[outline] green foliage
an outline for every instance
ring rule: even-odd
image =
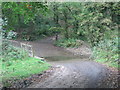
[[[14,61],[12,60],[19,60],[17,59],[22,60],[27,57],[28,57],[28,56],[27,52],[19,48],[13,46],[11,42],[8,40],[14,38],[16,35],[16,33],[12,31],[11,31],[7,33],[5,32],[7,31],[2,31],[2,42],[0,43],[0,47],[2,50],[0,53],[1,57],[2,55],[1,61],[4,62],[5,62],[9,65],[12,65],[10,64]]]
[[[4,63],[2,65],[2,69],[3,69],[2,73],[2,77],[3,85],[7,87],[8,87],[12,84],[14,84],[16,80],[20,80],[26,77],[30,77],[29,76],[34,74],[38,74],[48,69],[50,65],[48,63],[44,62],[39,59],[33,58],[34,57],[30,57],[26,58],[23,60],[22,61],[18,59],[17,61],[12,62],[12,65],[8,66]]]
[[[64,29],[60,27],[52,27],[48,30],[50,30],[50,32],[57,34],[61,33]]]
[[[100,42],[98,41],[102,41],[104,38],[106,32],[111,32],[109,31],[114,29],[112,28],[116,28],[114,27],[118,25],[113,24],[111,13],[109,7],[107,13],[111,14],[109,15],[104,14],[107,12],[102,12],[100,7],[106,5],[105,3],[87,3],[89,4],[84,4],[86,5],[83,9],[81,14],[80,15],[80,22],[81,20],[80,25],[82,27],[80,27],[78,32],[83,33],[83,36],[84,34],[86,38],[87,36],[88,41],[91,45],[92,46],[98,45],[96,44]]]
[[[109,40],[110,39],[105,39],[105,40],[100,42],[98,45],[98,46],[93,47],[93,56],[96,61],[104,63],[110,63],[107,65],[117,67],[118,65],[118,61],[116,62],[114,61],[119,59],[119,52],[120,52],[118,48],[118,40],[119,42],[118,38],[119,39],[115,34],[113,38]],[[113,33],[114,35],[114,32]]]
[[[13,61],[14,63],[14,61],[19,59],[20,60],[24,60],[27,56],[28,58],[28,56],[27,52],[21,49],[17,48],[10,44],[10,42],[6,40],[3,40],[2,44],[0,46],[2,48],[2,52],[0,52],[0,55],[2,55],[2,58],[1,59],[3,63],[5,62],[8,66],[12,64]]]
[[[35,18],[37,13],[41,13],[42,16],[42,14],[45,15],[48,9],[47,10],[47,6],[46,3],[42,2],[3,2],[2,5],[2,15],[4,22],[3,29],[4,29],[9,32],[9,31],[13,30],[17,32],[20,37],[22,36],[22,31],[23,33],[24,29],[27,29],[27,34],[28,34],[29,29],[32,32],[29,33],[32,33],[33,30],[34,32],[34,25],[35,27],[34,20]],[[27,36],[23,36],[29,40],[28,38],[30,35],[25,35]]]
[[[36,2],[22,2],[18,3],[14,2],[8,2],[10,3],[4,2],[6,3],[2,3],[3,18],[6,23],[8,23],[3,26],[8,30],[14,30],[18,32],[18,36],[19,34],[24,37],[22,38],[25,39],[30,40],[34,40],[35,37],[33,36],[49,35],[54,34],[54,32],[49,32],[49,29],[52,27],[60,27],[64,28],[64,31],[62,31],[66,39],[67,38],[78,38],[81,36],[86,37],[91,45],[92,46],[96,45],[98,42],[104,39],[104,33],[111,30],[116,26],[115,23],[118,24],[119,22],[119,16],[118,16],[120,12],[119,7],[119,2],[113,3],[115,2],[105,3],[106,2],[100,3],[94,3],[90,2],[84,3],[59,3],[50,3],[47,5],[46,6],[44,2],[34,3]]]
[[[48,9],[47,8],[45,4],[41,2],[36,2],[38,3],[34,2],[3,2],[2,5],[3,16],[4,14],[6,19],[7,17],[8,21],[8,25],[10,22],[11,24],[15,24],[16,22],[16,25],[19,19],[20,18],[24,16],[24,19],[23,19],[25,23],[26,23],[31,20],[34,20],[32,19],[36,16],[32,13],[42,12],[44,12]],[[9,22],[9,18],[11,21]],[[43,14],[45,13],[41,13]]]
[[[57,41],[56,40],[55,45],[62,47],[78,47],[82,45],[82,42],[78,41],[80,40],[74,39],[61,39]]]

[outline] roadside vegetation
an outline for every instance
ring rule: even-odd
[[[94,59],[98,62],[105,64],[112,67],[119,68],[120,68],[119,65],[119,61],[120,63],[119,58],[119,51],[118,44],[119,46],[118,41],[118,37],[116,36],[117,37],[112,37],[111,40],[107,39],[105,39],[105,40],[100,42],[98,45],[98,46],[93,47],[93,56],[92,54],[93,58]]]
[[[39,74],[48,69],[49,69],[50,64],[49,64],[46,62],[36,58],[32,57],[29,56],[27,51],[23,50],[22,48],[14,47],[11,43],[11,42],[4,38],[2,44],[1,43],[0,48],[2,48],[2,52],[0,52],[0,56],[1,54],[2,56],[0,59],[2,63],[1,66],[2,68],[0,80],[1,78],[2,80],[3,85],[9,87],[7,86],[11,86],[14,82],[14,81],[18,80],[18,81],[25,78],[30,76],[34,74]]]
[[[78,42],[81,40],[85,42],[89,43],[93,53],[91,57],[91,59],[92,59],[98,62],[106,64],[109,66],[115,67],[117,68],[120,61],[119,58],[120,49],[119,48],[119,42],[118,31],[120,24],[120,16],[119,18],[120,10],[120,2],[112,2],[94,3],[90,2],[82,3],[69,2],[67,3],[39,2],[3,2],[2,5],[2,9],[3,28],[2,32],[4,32],[4,36],[5,38],[10,39],[19,39],[31,41],[42,38],[47,36],[51,36],[55,35],[56,37],[56,41],[54,44],[58,46],[67,48],[68,47],[77,47],[81,46],[82,42]],[[44,70],[48,69],[48,65],[49,66],[46,62],[42,62],[42,61],[35,58],[28,57],[27,52],[24,51],[8,44],[5,44],[8,42],[4,42],[1,46],[3,48],[2,53],[3,57],[1,59],[3,63],[2,65],[3,69],[3,73],[4,77],[7,77],[8,79],[13,76],[18,77],[25,77],[35,73],[39,73]],[[14,32],[18,35],[16,36],[12,35],[12,38],[7,38],[7,37],[11,35],[10,32]]]
[[[13,61],[12,60],[11,65],[8,66],[6,63],[8,62],[3,62],[2,65],[2,81],[4,86],[9,86],[13,83],[14,83],[14,81],[18,80],[18,81],[25,78],[30,76],[34,74],[39,74],[48,69],[49,69],[49,66],[51,66],[47,63],[35,58],[30,57],[26,58],[23,60],[19,60]],[[11,81],[12,83],[10,83]]]

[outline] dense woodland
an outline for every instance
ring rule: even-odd
[[[117,67],[116,65],[117,65],[119,57],[118,55],[120,51],[118,43],[119,39],[118,34],[120,23],[120,2],[111,2],[95,3],[91,2],[81,3],[69,2],[65,3],[53,2],[6,2],[2,3],[2,18],[4,22],[3,27],[3,34],[4,32],[3,38],[14,39],[19,39],[31,41],[45,37],[49,36],[53,36],[56,35],[56,40],[55,45],[61,46],[64,47],[76,47],[80,45],[75,41],[80,40],[82,40],[88,43],[90,46],[93,52],[92,58],[97,61],[107,62],[112,63],[112,66]],[[12,32],[14,32],[18,33],[16,37],[14,33]],[[58,39],[59,36],[62,36],[62,38]]]

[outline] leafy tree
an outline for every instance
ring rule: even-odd
[[[41,2],[3,2],[2,5],[2,10],[4,22],[5,23],[3,28],[9,31],[10,30],[14,30],[18,32],[19,33],[23,32],[23,28],[25,28],[31,26],[31,27],[29,28],[34,27],[34,20],[36,13],[40,13],[45,14],[44,11],[45,13],[47,9],[47,5],[46,7],[45,3]]]

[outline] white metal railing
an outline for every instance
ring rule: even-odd
[[[23,49],[28,52],[29,56],[34,57],[32,45],[30,45],[27,43],[28,44],[22,43],[20,43],[22,49]]]

